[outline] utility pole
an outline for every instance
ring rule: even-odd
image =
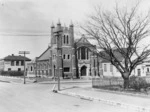
[[[25,77],[26,74],[26,70],[25,61],[25,56],[26,54],[30,54],[30,52],[28,51],[19,51],[19,54],[24,54],[24,85],[26,83],[25,79],[26,75]]]
[[[59,65],[59,59],[61,58],[62,60],[62,55],[60,58],[59,53],[61,52],[62,54],[62,50],[60,41],[61,37],[60,38],[62,30],[60,26],[58,26],[55,32],[54,32],[57,39],[57,49],[56,47],[57,51],[57,69],[56,67],[57,71],[58,83],[58,91],[60,91],[60,74],[59,70],[60,72],[59,68],[60,70]],[[58,25],[59,25],[59,24],[58,23]]]

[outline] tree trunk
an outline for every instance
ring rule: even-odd
[[[124,85],[124,89],[128,89],[129,87],[129,72],[125,72],[124,74],[123,72]]]
[[[124,78],[124,89],[128,89],[129,87],[129,78]]]

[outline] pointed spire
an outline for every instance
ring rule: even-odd
[[[54,28],[55,27],[53,22],[52,21],[51,28]]]
[[[64,26],[66,29],[66,24],[64,22]]]
[[[58,21],[57,25],[61,25],[60,20],[59,18]]]
[[[74,26],[72,21],[71,19],[70,26],[73,27]]]

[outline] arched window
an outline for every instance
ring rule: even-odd
[[[69,38],[67,34],[67,44],[69,44]]]
[[[94,60],[94,68],[95,66],[95,58]]]
[[[70,59],[70,55],[68,53],[68,59]]]
[[[63,59],[65,59],[65,53],[63,56]]]
[[[87,59],[89,59],[89,50],[87,48]]]
[[[64,35],[63,38],[63,44],[69,44],[69,36],[68,35]]]
[[[85,47],[82,47],[81,50],[81,59],[85,59],[86,58],[85,54],[86,56]]]
[[[65,36],[64,34],[63,42],[65,45],[66,38],[65,40]]]
[[[31,67],[31,71],[33,71],[32,65]]]

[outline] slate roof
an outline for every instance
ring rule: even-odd
[[[82,37],[79,39],[77,39],[75,40],[76,44],[82,44],[82,43],[86,44],[90,44],[91,46],[91,44],[83,34]]]
[[[103,55],[103,57],[101,57],[101,59],[102,61],[100,62],[105,63],[109,63],[110,61],[109,62],[110,56],[104,51],[99,52],[100,55]],[[114,53],[115,57],[120,61],[122,61],[124,59],[121,53],[116,49],[115,48]],[[125,48],[123,48],[123,49],[125,53],[127,49]],[[104,57],[106,58],[103,58]]]
[[[83,36],[79,39],[77,39],[76,38],[75,43],[77,47],[78,48],[84,46],[88,47],[90,50],[91,48],[91,50],[96,52],[96,45],[91,44],[85,36],[86,35],[81,35]]]
[[[13,55],[9,55],[3,58],[5,59],[2,60],[9,61],[23,61],[25,57],[25,61],[30,61],[32,60],[28,58],[20,55],[18,56],[16,56],[12,54]]]
[[[50,54],[50,48],[52,47],[48,47],[37,59],[39,61],[49,60]]]

